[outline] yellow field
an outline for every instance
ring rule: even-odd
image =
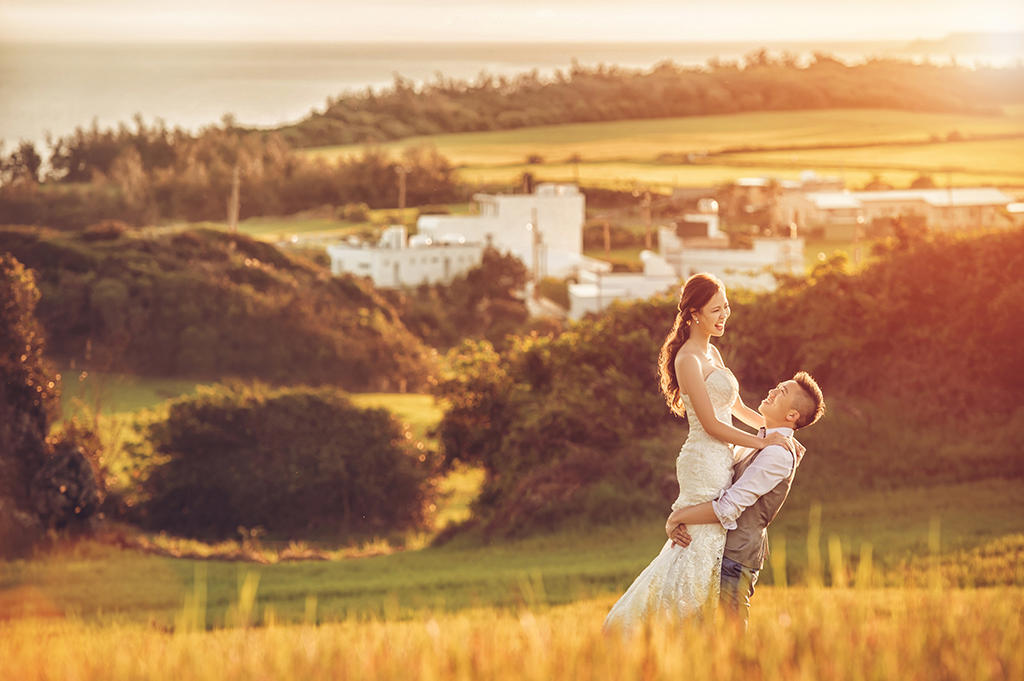
[[[417,144],[431,144],[456,165],[462,181],[478,184],[515,184],[522,172],[532,172],[539,180],[579,182],[589,186],[628,189],[638,184],[662,190],[677,186],[710,186],[749,176],[770,176],[794,180],[807,168],[825,175],[841,175],[850,187],[863,186],[877,174],[896,187],[906,187],[920,172],[941,173],[940,184],[1024,186],[1024,139],[955,143],[942,141],[953,132],[963,136],[1024,133],[1024,107],[1012,107],[1002,116],[956,115],[877,110],[839,110],[745,113],[741,114],[544,126],[505,131],[452,134],[409,138],[382,145],[392,153]],[[738,152],[704,158],[704,153],[788,145],[884,144],[935,140],[935,144],[796,151]],[[360,144],[305,150],[308,156],[332,159],[362,153]],[[694,154],[693,163],[677,164],[659,158],[666,154]],[[529,155],[539,155],[541,163],[526,164]]]
[[[840,171],[810,166],[799,168],[787,168],[768,164],[756,166],[694,165],[677,165],[653,163],[596,162],[582,163],[577,166],[566,164],[513,165],[496,167],[468,166],[459,169],[459,176],[463,181],[478,184],[516,184],[523,172],[531,172],[538,181],[577,182],[584,185],[623,190],[631,190],[638,186],[664,191],[676,186],[712,186],[745,177],[770,176],[782,179],[798,179],[803,169],[816,169],[823,175],[841,175],[849,186],[862,186],[871,180],[876,173],[868,170],[847,169]],[[897,186],[907,186],[919,173],[910,171],[892,170],[878,173],[883,179]],[[965,173],[954,173],[953,182],[960,184],[978,184],[978,176]],[[1024,177],[1009,175],[1004,178],[994,178],[988,181],[1003,184],[1024,183]]]
[[[1024,138],[1016,139],[890,147],[875,147],[852,149],[743,153],[729,156],[730,160],[752,164],[773,165],[793,164],[802,167],[816,166],[890,167],[922,169],[936,174],[935,179],[941,184],[947,179],[944,170],[950,168],[969,173],[976,175],[991,174],[996,177],[1013,176],[1024,182]]]
[[[801,145],[907,141],[922,140],[956,131],[963,135],[986,135],[1024,132],[1024,107],[1014,107],[1004,116],[980,116],[880,110],[835,110],[768,112],[543,126],[504,131],[451,134],[408,138],[381,145],[385,149],[395,151],[422,144],[431,144],[457,165],[502,165],[523,163],[528,154],[539,154],[546,162],[565,163],[576,153],[585,161],[653,159],[664,153],[705,152],[743,146]],[[361,153],[363,144],[307,149],[307,155],[329,158]]]
[[[60,680],[302,679],[410,680],[415,679],[573,680],[578,679],[713,679],[717,681],[774,679],[817,681],[970,679],[998,681],[1024,679],[1023,590],[880,590],[759,588],[747,636],[719,614],[705,622],[675,627],[658,622],[630,638],[603,635],[599,627],[612,599],[585,601],[562,607],[512,611],[489,609],[423,616],[407,621],[366,620],[322,625],[275,626],[272,616],[259,628],[240,627],[205,632],[182,626],[172,633],[148,625],[29,620],[0,624],[0,653],[4,677],[21,681]]]

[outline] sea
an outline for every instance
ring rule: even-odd
[[[686,66],[706,65],[709,59],[736,60],[762,47],[777,55],[787,51],[805,60],[817,50],[853,62],[874,56],[948,60],[949,54],[930,55],[912,50],[912,44],[892,41],[833,43],[266,43],[167,43],[149,44],[59,43],[0,43],[0,138],[8,149],[22,139],[42,145],[47,136],[69,136],[77,127],[131,125],[134,116],[141,116],[148,125],[161,118],[167,125],[193,131],[219,123],[227,113],[242,125],[272,127],[299,120],[346,92],[388,87],[397,75],[419,84],[439,77],[473,81],[483,73],[510,76],[535,69],[545,78],[576,63],[585,66],[608,65],[645,70],[667,60]]]

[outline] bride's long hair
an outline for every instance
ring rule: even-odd
[[[725,290],[723,283],[716,277],[707,273],[700,273],[690,276],[682,287],[674,323],[660,351],[658,364],[661,391],[671,411],[681,417],[685,415],[685,406],[681,400],[680,389],[674,365],[677,352],[690,336],[690,326],[693,322],[693,313],[702,309],[719,290]]]

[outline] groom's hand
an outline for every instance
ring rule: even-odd
[[[675,547],[677,545],[685,548],[687,546],[691,543],[692,539],[688,532],[685,524],[680,524],[671,532],[670,537]]]

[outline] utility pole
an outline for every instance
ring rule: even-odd
[[[233,170],[232,179],[231,191],[228,203],[228,225],[230,233],[236,233],[239,214],[240,192],[240,188],[239,165],[236,163]]]
[[[406,208],[406,177],[409,170],[403,165],[398,165],[397,169],[399,188],[398,207],[400,210]]]
[[[652,198],[649,190],[645,190],[642,204],[644,211],[646,229],[645,230],[645,247],[648,251],[652,249]]]

